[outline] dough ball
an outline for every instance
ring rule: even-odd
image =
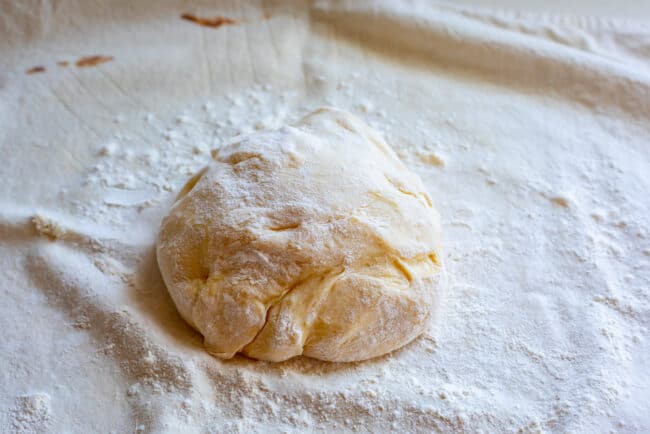
[[[410,172],[375,131],[345,112],[324,107],[294,125],[255,134],[213,152],[213,161],[186,184],[162,224],[157,249],[158,263],[168,289],[182,317],[204,336],[206,348],[214,355],[228,359],[238,352],[259,360],[282,361],[301,354],[326,361],[356,361],[383,355],[408,343],[423,331],[439,296],[440,256],[440,220],[419,178]]]

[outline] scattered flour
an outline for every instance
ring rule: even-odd
[[[38,215],[33,216],[31,220],[37,232],[42,235],[46,236],[53,240],[61,237],[66,232],[56,222],[46,217],[36,214]]]
[[[49,395],[45,393],[34,393],[36,394],[25,395],[17,397],[15,401],[15,405],[11,411],[12,415],[11,429],[15,432],[20,433],[39,433],[47,430],[52,418],[51,399]]]
[[[117,6],[110,17],[124,17],[124,23],[96,33],[106,14],[68,26],[33,25],[53,31],[46,39],[32,41],[41,54],[76,50],[79,30],[87,31],[89,44],[104,48],[115,60],[99,67],[25,75],[21,63],[27,54],[0,56],[20,66],[20,76],[9,75],[0,95],[0,151],[13,156],[4,168],[0,223],[1,284],[4,301],[0,323],[3,330],[0,428],[7,432],[522,432],[650,432],[649,401],[650,223],[648,215],[648,58],[637,46],[648,30],[622,23],[496,15],[414,3],[412,8],[399,7],[396,2],[380,1],[371,8],[355,2],[317,2],[312,9],[273,10],[268,20],[255,7],[241,11],[206,9],[206,16],[246,14],[246,22],[219,29],[202,29],[182,20],[174,26],[167,21],[183,12],[181,5],[160,4],[161,25],[145,25]],[[239,357],[223,362],[206,354],[200,337],[178,316],[160,278],[152,248],[161,218],[180,186],[224,144],[249,132],[284,125],[325,103],[355,112],[381,131],[410,168],[419,173],[442,216],[449,284],[440,322],[419,339],[395,353],[363,363],[332,364],[299,357],[276,365]],[[142,48],[130,41],[158,41],[162,27],[168,30],[163,57],[155,44]],[[11,39],[17,48],[24,44],[22,34]],[[38,171],[38,180],[24,174]]]

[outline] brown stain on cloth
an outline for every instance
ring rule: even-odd
[[[76,61],[75,64],[78,67],[87,67],[96,66],[100,64],[112,61],[114,58],[111,56],[93,55],[95,56],[89,56],[83,57]]]
[[[87,56],[79,58],[74,64],[76,66],[81,68],[86,67],[96,66],[114,60],[114,57],[110,56],[96,55],[91,56]],[[46,72],[46,67],[38,65],[30,68],[25,71],[25,73],[30,75],[33,74],[42,73]],[[66,67],[70,65],[70,62],[63,60],[65,61],[57,61],[56,64],[60,67]]]
[[[224,25],[233,25],[238,23],[236,21],[229,18],[218,16],[211,18],[205,18],[197,17],[191,14],[185,13],[181,15],[181,19],[189,21],[202,26],[214,28],[218,28]]]
[[[46,71],[46,68],[43,66],[35,66],[25,71],[27,75],[28,74],[31,74],[42,73]]]

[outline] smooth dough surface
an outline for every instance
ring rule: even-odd
[[[162,224],[157,249],[158,261],[165,283],[182,317],[202,334],[209,353],[228,359],[238,352],[260,360],[281,361],[299,355],[330,361],[357,361],[385,354],[408,343],[423,331],[439,297],[440,257],[440,220],[419,178],[407,169],[378,133],[346,112],[323,107],[294,125],[255,134],[213,152],[213,161],[186,184]]]

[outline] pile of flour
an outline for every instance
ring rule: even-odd
[[[325,2],[265,8],[237,3],[219,9],[207,7],[188,11],[186,4],[104,6],[66,1],[55,8],[47,3],[31,11],[15,8],[0,12],[17,18],[0,45],[0,152],[6,156],[0,198],[0,286],[3,295],[0,391],[0,432],[304,432],[308,430],[332,432],[641,432],[650,430],[646,404],[650,397],[648,328],[650,324],[650,153],[647,146],[650,109],[650,59],[638,42],[649,36],[647,26],[606,20],[541,17],[392,2]],[[364,363],[332,364],[299,357],[277,365],[238,357],[226,362],[205,353],[200,336],[179,317],[160,278],[153,249],[160,221],[181,185],[210,159],[210,152],[246,133],[290,123],[322,104],[347,109],[380,130],[406,164],[420,175],[442,216],[448,282],[441,317],[422,337],[397,352]],[[52,69],[51,65],[90,53],[114,58],[95,67]],[[224,16],[236,22],[219,28],[204,28],[179,18],[186,11],[205,17]],[[23,73],[40,64],[48,66],[42,74]]]

